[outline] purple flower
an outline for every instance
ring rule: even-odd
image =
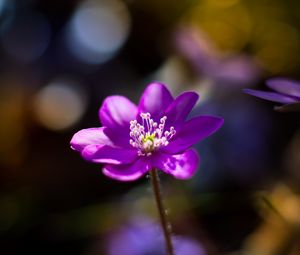
[[[164,238],[159,226],[154,223],[150,219],[142,217],[134,218],[124,226],[120,227],[110,235],[106,243],[107,245],[107,251],[108,255],[120,255],[118,254],[127,255],[165,255]],[[183,237],[177,236],[172,238],[174,247],[175,255],[205,255],[206,253],[201,245],[196,241],[190,238]]]
[[[300,83],[295,81],[284,78],[272,78],[274,79],[269,79],[266,83],[268,87],[276,92],[263,91],[250,89],[244,89],[243,91],[248,94],[270,101],[277,102],[283,104],[283,106],[275,107],[275,111],[276,110],[284,112],[289,111],[300,111]]]
[[[184,92],[174,99],[168,89],[161,83],[155,82],[148,85],[141,97],[138,107],[128,99],[122,96],[110,96],[105,99],[99,111],[99,116],[103,127],[84,129],[76,133],[71,140],[71,147],[75,150],[79,151],[84,159],[92,162],[104,164],[103,173],[108,177],[122,181],[130,181],[138,179],[153,168],[157,168],[179,179],[187,179],[192,177],[199,165],[199,157],[196,151],[189,148],[194,144],[215,132],[222,126],[223,122],[222,118],[210,116],[199,116],[187,121],[185,120],[198,99],[198,95],[193,92]]]
[[[233,86],[247,83],[248,84],[256,80],[260,76],[260,71],[252,58],[245,54],[226,54],[219,52],[207,35],[199,29],[192,27],[183,27],[178,29],[175,35],[175,46],[180,53],[190,62],[195,71],[201,75],[207,76],[217,83]]]

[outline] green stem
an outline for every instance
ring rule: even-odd
[[[171,226],[169,222],[168,221],[166,211],[163,205],[162,197],[161,192],[159,179],[158,172],[156,169],[154,169],[150,171],[150,172],[152,187],[156,203],[157,209],[158,207],[159,216],[164,235],[167,253],[167,255],[174,255],[172,242],[171,235]]]

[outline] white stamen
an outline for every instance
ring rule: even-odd
[[[169,145],[169,141],[176,133],[175,128],[171,126],[169,132],[168,130],[164,131],[165,125],[167,119],[166,115],[162,117],[159,124],[152,119],[150,113],[141,113],[140,116],[142,119],[142,125],[135,120],[130,121],[130,137],[133,138],[128,141],[132,146],[138,150],[138,156],[148,156],[152,155],[152,152],[159,149],[160,147]]]

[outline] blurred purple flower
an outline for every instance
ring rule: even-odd
[[[215,132],[223,125],[223,119],[211,116],[199,116],[186,121],[187,116],[190,112],[198,99],[198,95],[193,92],[185,92],[174,99],[168,89],[161,83],[155,82],[149,84],[142,95],[138,107],[128,99],[122,96],[110,96],[105,99],[99,111],[99,117],[104,127],[84,129],[76,133],[71,140],[71,147],[75,150],[79,151],[84,159],[92,162],[105,164],[103,168],[103,173],[108,177],[122,181],[131,181],[139,178],[153,168],[157,168],[179,179],[187,179],[192,177],[199,165],[199,157],[197,152],[189,147]]]
[[[217,51],[210,40],[205,33],[201,32],[201,30],[190,27],[185,27],[179,29],[175,35],[175,46],[178,50],[191,64],[197,73],[207,76],[213,79],[217,83],[219,82],[223,84],[235,85],[248,84],[253,82],[258,78],[260,71],[256,64],[250,56],[244,54],[232,55],[234,54],[225,55]]]
[[[121,227],[116,231],[109,236],[107,244],[107,251],[108,255],[165,255],[164,239],[161,231],[158,225],[157,225],[149,219],[139,217],[141,218],[136,218],[130,222],[125,226]],[[205,255],[206,253],[200,244],[194,240],[189,238],[183,237],[175,237],[174,235],[173,240],[175,255]]]
[[[275,92],[262,91],[258,90],[248,89],[244,89],[243,91],[248,94],[256,97],[264,99],[269,101],[276,102],[283,104],[284,105],[275,108],[275,110],[284,112],[289,111],[300,111],[300,83],[296,81],[291,80],[284,78],[272,78],[274,79],[269,79],[266,83],[268,87],[275,91]]]

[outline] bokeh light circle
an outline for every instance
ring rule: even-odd
[[[128,10],[122,1],[116,0],[103,0],[99,1],[87,1],[82,3],[75,12],[71,20],[67,30],[67,43],[72,54],[80,60],[89,64],[98,64],[103,63],[112,58],[118,50],[119,50],[126,40],[129,32],[130,24],[130,18]]]
[[[41,89],[36,95],[33,102],[33,108],[36,119],[40,124],[47,128],[51,130],[63,130],[70,127],[76,123],[82,116],[86,109],[87,103],[87,96],[84,89],[79,86],[76,82],[68,80],[57,80],[49,84]]]

